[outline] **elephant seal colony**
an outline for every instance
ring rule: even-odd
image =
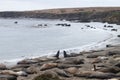
[[[26,59],[18,62],[17,65],[16,65],[12,67],[6,67],[6,65],[2,64],[0,64],[0,80],[120,80],[120,46],[118,45],[114,46],[106,47],[106,49],[102,50],[94,50],[86,52],[75,53],[67,54],[67,52],[65,51],[63,51],[64,58],[61,58],[59,57],[60,51],[56,52],[56,55],[51,58],[47,57],[41,57],[33,59]]]

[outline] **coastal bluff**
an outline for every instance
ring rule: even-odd
[[[12,11],[0,12],[0,17],[3,18],[34,18],[49,19],[58,19],[71,21],[74,20],[72,21],[76,20],[80,22],[91,22],[89,21],[98,22],[104,22],[113,23],[120,24],[120,7],[91,7],[89,8],[71,8],[55,9],[50,9],[42,10],[26,11]]]

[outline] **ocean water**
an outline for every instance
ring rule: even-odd
[[[105,30],[103,26],[106,24],[109,25],[106,23],[93,22],[89,23],[77,23],[65,21],[54,20],[50,20],[32,19],[0,19],[0,61],[8,61],[17,60],[25,58],[35,57],[39,56],[48,55],[51,53],[55,53],[59,50],[66,50],[81,47],[87,45],[96,43],[97,44],[105,41],[111,38],[117,34],[119,33],[117,32],[111,32],[110,29]],[[67,23],[72,25],[69,27],[56,26],[57,23]],[[47,27],[37,27],[38,24],[47,24]],[[96,29],[86,27],[85,25],[90,25]],[[111,24],[115,27],[119,28],[119,25]],[[18,23],[16,24],[13,22],[17,21]]]

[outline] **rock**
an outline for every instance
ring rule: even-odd
[[[86,58],[97,58],[98,56],[99,55],[90,54],[86,56],[88,57]]]
[[[44,71],[43,73],[33,78],[35,79],[32,80],[61,80],[57,74],[55,72],[51,71]]]
[[[120,55],[120,51],[109,51],[107,54],[108,56],[119,55]]]
[[[71,68],[67,68],[66,71],[67,72],[71,74],[75,74],[76,73],[78,69],[75,67],[69,67]]]
[[[0,64],[0,70],[3,70],[7,69],[6,65],[2,64]]]
[[[57,67],[59,65],[56,63],[45,63],[47,64],[43,64],[40,68],[40,70],[45,70]]]
[[[0,80],[17,80],[17,77],[12,75],[2,75],[4,74],[0,75]]]

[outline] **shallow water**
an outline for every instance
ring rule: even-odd
[[[55,52],[58,50],[61,50],[71,48],[80,47],[89,44],[100,42],[111,37],[112,33],[111,34],[110,30],[103,30],[103,25],[108,23],[97,23],[93,22],[89,23],[72,23],[65,21],[53,20],[49,20],[31,19],[0,19],[0,60],[9,60],[32,57],[37,56],[47,55],[48,53]],[[58,23],[70,23],[71,25],[71,27],[66,27],[56,26],[54,25]],[[44,24],[44,23],[49,25],[45,28],[40,28],[36,27],[38,23],[39,24]],[[96,29],[87,28],[85,25],[88,24],[94,27],[96,27]],[[18,24],[13,23],[18,20]],[[115,25],[116,27],[118,26],[116,25]],[[80,29],[83,28],[85,29]]]

